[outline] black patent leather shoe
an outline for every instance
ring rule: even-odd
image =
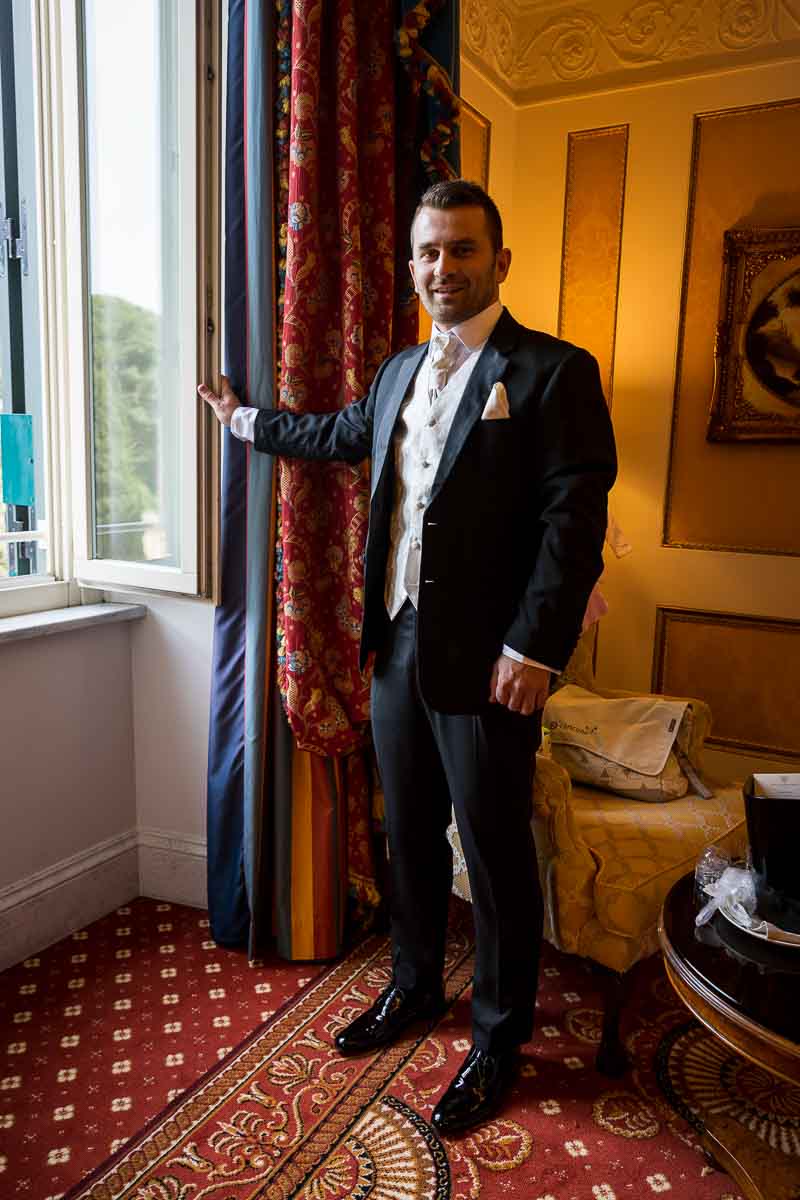
[[[482,1122],[496,1112],[515,1078],[518,1065],[518,1052],[517,1048],[497,1054],[491,1054],[473,1046],[448,1088],[435,1108],[431,1120],[433,1126],[439,1133],[452,1134],[462,1132]]]
[[[407,991],[391,983],[378,997],[371,1007],[336,1036],[334,1044],[339,1053],[346,1055],[367,1053],[394,1042],[408,1026],[418,1019],[435,1017],[445,1010],[445,999],[442,991]]]

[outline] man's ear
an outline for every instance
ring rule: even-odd
[[[414,263],[412,258],[408,263],[410,273],[412,280],[414,284],[414,289],[415,293],[419,294],[419,290],[417,286]]]
[[[510,269],[512,255],[511,250],[506,247],[497,252],[496,259],[496,269],[498,282],[501,283],[506,279]]]

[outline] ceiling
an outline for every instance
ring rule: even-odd
[[[584,4],[552,0],[461,0],[461,45],[463,57],[513,102],[520,105],[618,87],[793,57],[800,54],[800,0],[589,0]]]

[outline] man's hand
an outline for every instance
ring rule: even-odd
[[[530,715],[543,708],[549,693],[550,671],[514,660],[502,653],[495,662],[492,673],[489,698],[490,702],[502,704],[512,711],[525,715]]]
[[[201,398],[211,407],[221,424],[230,426],[233,412],[240,406],[240,402],[230,386],[229,380],[225,375],[221,375],[221,394],[217,395],[210,388],[203,384],[199,385],[197,391]]]

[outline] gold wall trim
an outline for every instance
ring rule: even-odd
[[[460,127],[461,176],[478,182],[484,190],[489,191],[490,154],[491,150],[491,121],[471,104],[460,97]]]
[[[705,439],[714,383],[714,348],[723,260],[723,232],[738,225],[783,227],[797,224],[800,186],[792,147],[800,137],[800,98],[698,113],[694,120],[671,429],[662,535],[664,547],[800,557],[800,523],[793,519],[797,447],[792,445],[712,444]],[[751,147],[750,153],[737,156],[736,138]]]
[[[598,360],[604,392],[610,407],[612,398],[621,251],[629,128],[627,124],[572,132],[568,134],[558,335],[589,350]]]
[[[673,607],[657,607],[651,690],[661,694],[699,697],[711,706],[713,721],[708,744],[722,749],[747,751],[779,758],[800,759],[800,621]]]

